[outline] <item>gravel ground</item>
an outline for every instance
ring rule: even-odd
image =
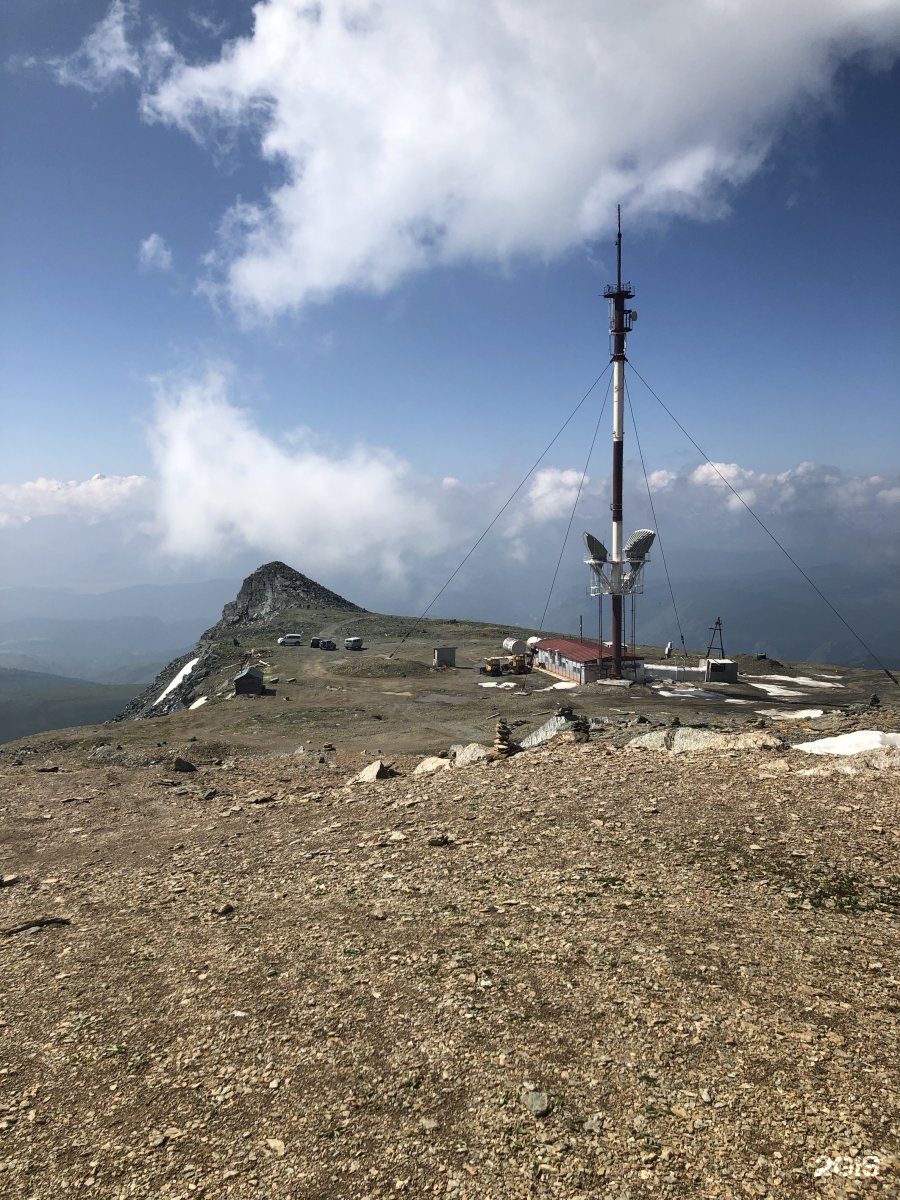
[[[394,759],[397,778],[347,785],[367,759],[349,754],[233,757],[183,745],[198,770],[176,773],[172,762],[88,759],[83,750],[4,755],[0,767],[0,1147],[0,1195],[18,1200],[125,1197],[332,1200],[387,1196],[471,1198],[821,1197],[900,1195],[898,1168],[898,770],[863,766],[852,776],[796,753],[753,750],[678,755],[624,748],[601,736],[584,745],[562,739],[512,758],[411,778],[415,758]]]

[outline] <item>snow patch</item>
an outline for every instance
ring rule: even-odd
[[[190,661],[181,669],[154,703],[154,706],[158,704],[182,682],[189,674],[199,661],[199,656]]]
[[[657,694],[667,698],[698,700],[711,700],[720,701],[725,698],[719,693],[710,691],[705,689],[687,686],[668,689],[659,689]]]
[[[840,678],[835,676],[821,677],[816,678],[804,676],[798,676],[794,677],[775,674],[762,675],[750,675],[746,678],[761,680],[769,680],[777,682],[801,685],[801,686],[826,689],[831,688],[844,688],[845,684],[838,682],[829,682],[825,680],[832,680]]]
[[[883,732],[872,730],[860,730],[853,732],[794,745],[793,749],[799,750],[805,753],[818,754],[854,755],[884,748],[893,748],[900,749],[900,734]]]
[[[194,710],[198,708],[207,703],[209,697],[203,696],[194,701],[189,707],[189,710]]]
[[[803,698],[808,694],[805,692],[784,687],[778,684],[756,683],[751,683],[751,686],[763,691],[772,696],[786,698]]]
[[[760,715],[780,720],[798,720],[815,719],[823,716],[824,710],[815,708],[795,710],[789,710],[774,708],[762,708],[755,711]]]

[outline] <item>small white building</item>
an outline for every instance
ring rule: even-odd
[[[700,664],[705,670],[705,681],[720,683],[738,683],[738,668],[735,660],[723,658],[707,658],[700,660]]]
[[[456,668],[456,647],[442,647],[434,649],[433,664],[434,668]]]

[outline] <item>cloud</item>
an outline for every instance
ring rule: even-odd
[[[746,504],[789,550],[795,547],[820,558],[833,555],[852,565],[900,562],[900,479],[874,475],[853,476],[832,465],[803,462],[779,474],[762,472],[733,463],[708,463],[684,472],[658,471],[650,474],[650,485],[663,528],[677,543],[727,547],[766,546],[765,536],[746,511]]]
[[[780,473],[765,473],[733,463],[709,462],[681,475],[673,472],[656,472],[657,487],[683,487],[688,484],[701,492],[721,492],[726,505],[742,507],[731,489],[738,493],[752,507],[751,494],[769,511],[789,513],[816,509],[822,512],[854,514],[900,503],[897,481],[879,475],[851,476],[834,466],[805,462]],[[708,503],[709,497],[704,495],[703,503]]]
[[[529,515],[536,521],[544,521],[569,516],[579,492],[582,481],[583,472],[572,468],[564,469],[550,467],[538,470],[534,475],[527,494]],[[589,484],[589,479],[585,476],[585,485]]]
[[[20,484],[0,484],[0,528],[20,526],[40,517],[74,517],[93,523],[129,512],[146,508],[150,482],[145,476],[135,475],[108,477],[99,473],[84,481],[63,481],[41,478]]]
[[[228,369],[212,368],[202,378],[161,385],[151,437],[158,483],[157,528],[163,549],[172,555],[208,560],[252,548],[262,555],[302,562],[312,569],[353,568],[398,580],[422,560],[429,562],[457,539],[453,527],[434,501],[438,488],[416,477],[408,465],[384,448],[357,446],[331,454],[317,447],[308,431],[301,429],[278,441],[258,431],[250,415],[231,402]]]
[[[144,118],[174,125],[218,150],[225,139],[246,130],[262,159],[277,168],[278,183],[254,203],[242,198],[224,215],[217,252],[218,286],[242,314],[263,319],[351,288],[381,293],[416,270],[471,261],[506,264],[521,256],[554,258],[608,231],[616,202],[622,201],[631,219],[678,214],[710,219],[726,210],[731,192],[761,168],[772,145],[800,105],[826,98],[841,60],[868,54],[879,66],[890,62],[900,47],[900,8],[891,0],[655,0],[624,6],[585,0],[460,0],[455,4],[422,4],[420,0],[324,0],[307,6],[292,0],[262,0],[254,6],[253,32],[223,43],[218,59],[192,61],[176,52],[158,29],[140,42],[132,7],[118,0],[74,56],[57,68],[60,79],[90,87],[140,75]]]
[[[142,269],[148,271],[167,272],[171,270],[173,261],[171,251],[162,236],[156,233],[152,233],[140,243],[139,252],[139,262]]]
[[[142,73],[142,58],[145,52],[133,46],[129,36],[129,28],[135,18],[135,5],[127,0],[114,0],[106,15],[72,55],[52,59],[49,63],[60,83],[79,87],[96,92],[129,78],[139,79]]]

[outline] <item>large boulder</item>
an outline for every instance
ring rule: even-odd
[[[370,783],[379,780],[392,777],[396,774],[391,767],[382,760],[379,759],[372,762],[350,781],[352,783]]]
[[[471,743],[465,746],[457,747],[454,762],[457,767],[471,765],[480,761],[497,759],[499,756],[495,748],[478,743]]]
[[[421,775],[432,774],[438,771],[448,769],[451,764],[449,759],[436,756],[428,756],[420,761],[413,770],[413,775]]]

